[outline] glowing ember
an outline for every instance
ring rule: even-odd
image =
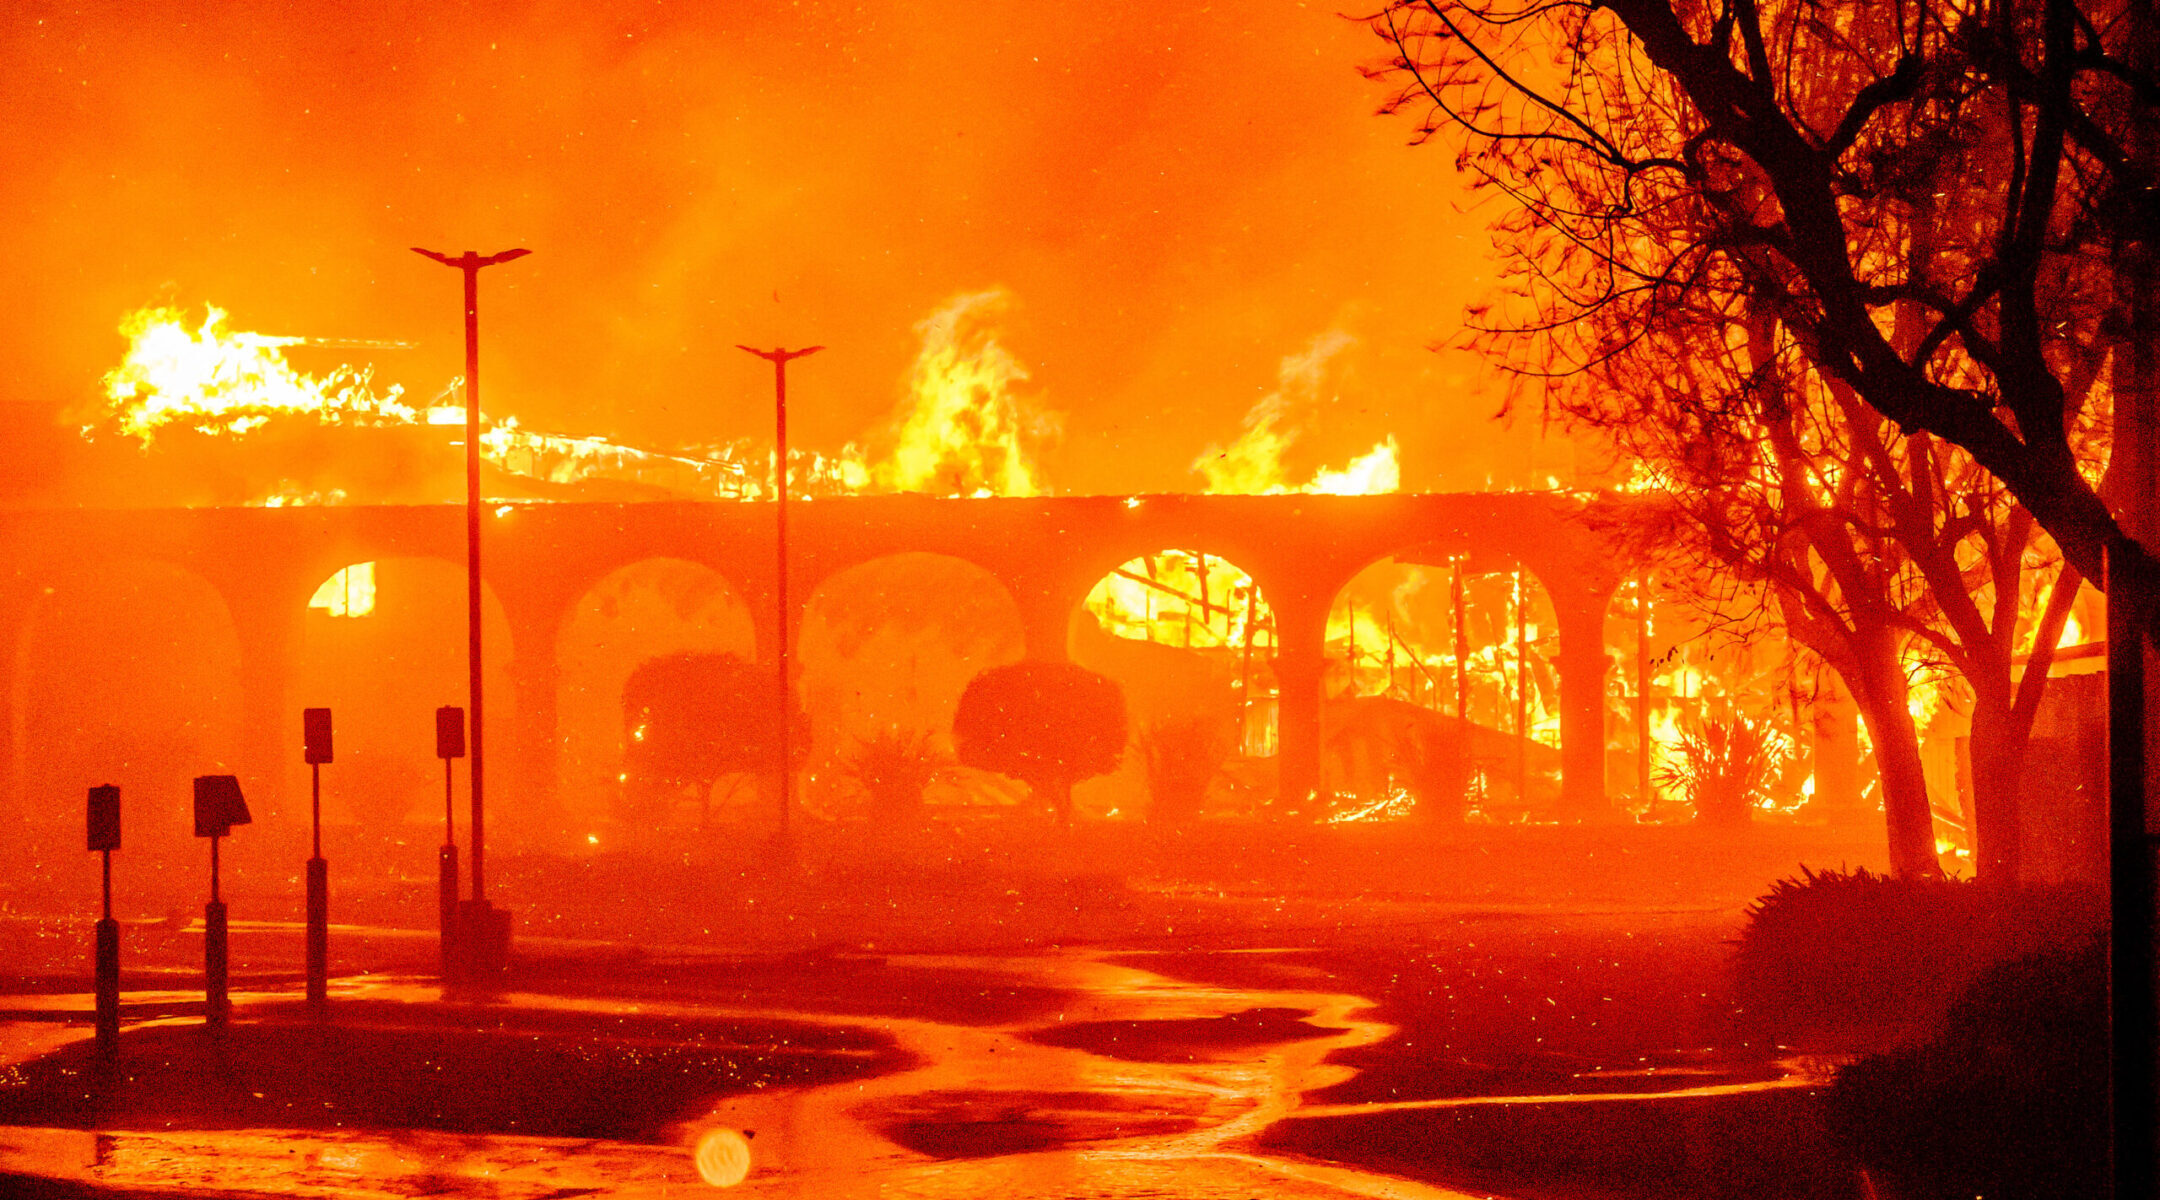
[[[1355,796],[1338,796],[1337,801],[1339,807],[1325,818],[1325,823],[1333,824],[1381,822],[1406,819],[1415,813],[1417,797],[1399,786],[1393,786],[1382,796],[1369,800]]]

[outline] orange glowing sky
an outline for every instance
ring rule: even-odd
[[[1065,430],[1042,464],[1057,492],[1196,489],[1190,462],[1209,442],[1228,442],[1290,355],[1348,339],[1301,410],[1303,472],[1400,436],[1405,488],[1451,490],[1570,477],[1569,448],[1489,421],[1501,393],[1478,359],[1427,346],[1457,337],[1463,309],[1489,286],[1488,237],[1443,146],[1410,149],[1405,124],[1371,115],[1381,91],[1356,73],[1380,43],[1327,5],[1159,3],[1122,6],[1013,3],[333,4],[11,5],[0,29],[0,273],[0,393],[16,475],[39,475],[30,434],[89,399],[122,350],[121,314],[151,302],[228,308],[235,326],[269,333],[419,342],[411,351],[298,351],[311,368],[364,359],[423,402],[460,368],[457,277],[405,248],[535,250],[484,275],[484,404],[535,427],[666,447],[763,433],[770,422],[770,371],[734,344],[829,346],[791,376],[793,438],[815,449],[874,434],[899,399],[923,317],[957,294],[1003,287],[1014,297],[1007,340]]]

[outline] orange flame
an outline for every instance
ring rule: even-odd
[[[130,341],[123,362],[103,379],[111,419],[121,433],[148,445],[160,430],[175,424],[208,433],[242,434],[283,413],[310,413],[327,423],[412,424],[418,413],[401,400],[402,390],[394,385],[378,396],[372,389],[370,371],[343,366],[320,378],[299,372],[286,363],[282,347],[305,343],[306,339],[227,330],[227,312],[210,305],[200,326],[191,333],[179,309],[148,307],[126,316],[120,328]]]
[[[1011,308],[1012,298],[1002,287],[958,296],[916,326],[923,342],[910,372],[910,397],[896,421],[897,440],[889,458],[868,472],[879,486],[888,490],[962,496],[1037,496],[1046,490],[1031,449],[1057,432],[1055,420],[1017,395],[1015,389],[1030,379],[1027,369],[1002,343],[997,319]]]
[[[301,417],[333,425],[458,427],[466,422],[462,404],[438,402],[421,410],[403,401],[401,387],[374,392],[371,370],[345,365],[319,377],[296,369],[285,359],[285,348],[312,340],[230,329],[225,311],[209,305],[202,323],[191,329],[179,309],[152,306],[127,315],[119,326],[129,343],[121,364],[104,377],[106,410],[82,431],[89,438],[108,428],[149,446],[161,431],[177,427],[220,436],[242,436],[279,417]],[[496,420],[482,413],[482,458],[505,473],[564,486],[596,478],[641,483],[680,493],[726,499],[753,499],[770,493],[770,452],[761,455],[745,440],[700,452],[664,453],[615,443],[602,438],[560,435],[522,428],[514,415]],[[869,474],[852,448],[835,458],[804,451],[791,454],[791,477],[807,482],[809,492],[861,491]],[[255,502],[272,507],[346,502],[341,489],[315,490],[284,480]],[[455,394],[461,381],[453,381],[438,398]]]
[[[1291,485],[1283,464],[1284,455],[1302,432],[1289,420],[1295,408],[1317,403],[1330,363],[1356,342],[1344,332],[1330,331],[1315,338],[1302,352],[1284,358],[1279,366],[1277,388],[1262,398],[1245,416],[1240,436],[1227,447],[1211,444],[1190,466],[1207,480],[1207,494],[1279,494],[1289,492],[1340,494],[1374,494],[1400,490],[1397,440],[1391,435],[1340,470],[1322,469],[1307,484]]]

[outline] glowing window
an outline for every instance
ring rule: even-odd
[[[363,562],[341,569],[318,588],[308,605],[310,610],[321,610],[331,617],[364,617],[374,612],[376,597],[375,563]]]

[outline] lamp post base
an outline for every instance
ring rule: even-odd
[[[446,938],[448,966],[446,981],[465,985],[484,985],[500,977],[508,966],[510,942],[510,913],[483,900],[464,900],[457,903],[450,937]]]

